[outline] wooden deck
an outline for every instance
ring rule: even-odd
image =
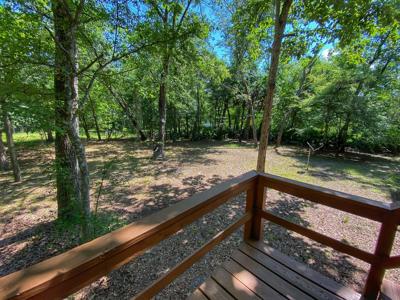
[[[56,256],[24,269],[0,278],[0,299],[62,299],[126,263],[216,208],[242,193],[246,193],[246,206],[242,216],[237,221],[218,233],[198,249],[138,294],[135,300],[147,300],[153,297],[218,244],[238,229],[244,225],[244,243],[215,274],[194,292],[192,299],[246,299],[250,298],[263,299],[368,299],[400,300],[400,287],[398,283],[392,283],[384,280],[385,271],[389,269],[400,268],[400,255],[393,255],[391,251],[400,220],[400,204],[388,204],[272,175],[251,171],[189,198],[152,215]],[[373,252],[363,250],[283,218],[268,211],[265,206],[266,189],[272,189],[381,223],[380,229]],[[342,286],[258,241],[264,240],[263,225],[264,219],[296,233],[370,264],[362,295]]]
[[[294,299],[309,300],[313,299],[328,300],[359,300],[362,295],[347,287],[345,287],[285,255],[261,242],[248,242],[242,244],[239,249],[234,252],[229,260],[216,270],[210,278],[195,290],[195,292],[187,299],[214,299],[218,300],[227,299]]]

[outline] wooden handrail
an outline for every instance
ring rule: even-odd
[[[343,211],[367,218],[372,220],[381,222],[395,209],[390,204],[377,201],[321,187],[296,181],[284,178],[279,176],[264,173],[260,175],[261,183],[267,187],[298,197]]]
[[[289,221],[266,211],[261,211],[260,213],[261,217],[265,219],[288,229],[308,238],[330,247],[341,252],[362,260],[371,264],[377,262],[378,258],[374,256],[374,254],[365,251],[344,243],[322,234]]]
[[[255,184],[258,173],[251,171],[214,187],[204,192],[199,193],[184,201],[180,202],[157,213],[77,247],[62,254],[44,261],[25,269],[0,278],[0,299],[61,299],[76,291],[122,265],[141,253],[148,248],[153,246],[197,219],[216,208],[228,200],[245,191],[255,188]]]
[[[129,261],[143,252],[227,201],[243,192],[247,192],[246,203],[246,211],[243,217],[216,236],[138,295],[138,299],[144,299],[155,294],[236,229],[245,224],[244,238],[257,240],[262,238],[262,219],[266,219],[335,249],[370,263],[371,267],[364,296],[373,297],[378,291],[385,269],[400,267],[400,256],[389,257],[395,233],[400,220],[400,204],[388,204],[272,175],[251,171],[214,187],[150,216],[66,252],[25,269],[0,278],[0,299],[60,299],[76,291]],[[265,202],[265,188],[270,188],[317,203],[380,222],[382,226],[375,251],[370,253],[289,221],[264,210]]]
[[[385,269],[389,269],[400,268],[400,255],[396,256],[393,256],[388,258],[383,264],[383,265]]]
[[[386,268],[398,267],[399,260],[398,257],[390,257],[390,253],[392,248],[397,228],[400,223],[400,205],[384,203],[365,198],[344,193],[321,187],[292,180],[269,174],[260,174],[258,180],[261,185],[298,197],[372,220],[382,222],[375,250],[373,254],[343,243],[319,233],[296,224],[263,210],[255,212],[259,215],[266,219],[309,238],[347,254],[370,263],[371,265],[363,292],[364,299],[375,299],[378,295],[384,276]]]

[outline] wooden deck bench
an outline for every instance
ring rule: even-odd
[[[230,180],[178,203],[150,216],[30,267],[0,278],[0,299],[62,299],[126,263],[207,213],[242,193],[246,193],[246,208],[242,216],[227,228],[217,234],[200,248],[137,295],[134,299],[150,299],[219,243],[242,226],[244,226],[243,244],[233,252],[231,258],[220,266],[211,277],[198,287],[189,298],[194,299],[315,299],[400,299],[400,284],[383,280],[386,269],[400,268],[400,255],[392,256],[391,251],[400,220],[400,204],[387,204],[271,175],[252,171]],[[276,190],[317,203],[379,222],[381,226],[375,249],[373,253],[362,250],[282,218],[265,210],[265,192],[266,188]],[[363,291],[359,294],[347,287],[342,286],[263,243],[263,223],[264,219],[346,254],[352,256],[370,264],[370,268]]]

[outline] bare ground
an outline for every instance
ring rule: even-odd
[[[92,177],[92,207],[94,211],[97,205],[96,235],[100,235],[155,212],[229,178],[239,175],[254,168],[256,160],[256,150],[250,147],[239,147],[235,144],[211,142],[203,143],[181,143],[168,146],[167,160],[154,162],[151,158],[150,147],[126,141],[115,141],[104,143],[92,142],[86,145]],[[0,275],[4,275],[28,266],[73,247],[79,243],[75,229],[54,223],[56,213],[55,190],[52,167],[53,151],[48,145],[38,144],[31,148],[20,146],[19,155],[21,159],[24,181],[18,184],[12,183],[10,173],[0,175]],[[386,202],[396,201],[398,194],[399,161],[393,158],[350,155],[340,158],[323,155],[313,156],[309,170],[305,171],[306,154],[300,148],[281,147],[278,152],[272,149],[268,152],[267,170],[275,174]],[[211,214],[207,215],[126,265],[104,277],[72,296],[77,299],[128,299],[184,258],[220,230],[233,222],[243,211],[243,197],[237,197]],[[368,251],[372,251],[379,224],[359,217],[269,190],[267,208],[293,221]],[[273,225],[267,223],[265,233],[266,242],[343,284],[348,285],[360,291],[368,269],[367,264],[342,254]],[[183,298],[206,278],[217,265],[221,263],[240,242],[242,233],[238,231],[160,293],[159,298]],[[386,275],[391,279],[400,282],[400,270],[393,270]],[[400,255],[400,233],[398,232],[393,254]]]

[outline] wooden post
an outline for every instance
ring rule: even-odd
[[[391,252],[395,237],[398,225],[398,220],[395,214],[391,212],[386,220],[382,223],[377,242],[374,254],[379,258],[378,263],[371,265],[366,282],[363,293],[364,298],[373,300],[377,299],[384,276],[385,270],[383,263],[386,259],[390,257]]]
[[[246,240],[250,239],[258,241],[258,240],[262,239],[263,229],[263,220],[257,212],[263,210],[265,205],[265,186],[261,182],[261,178],[259,175],[256,180],[253,188],[247,191],[246,204],[246,212],[251,211],[253,212],[253,216],[251,220],[245,224],[244,233],[244,239]]]

